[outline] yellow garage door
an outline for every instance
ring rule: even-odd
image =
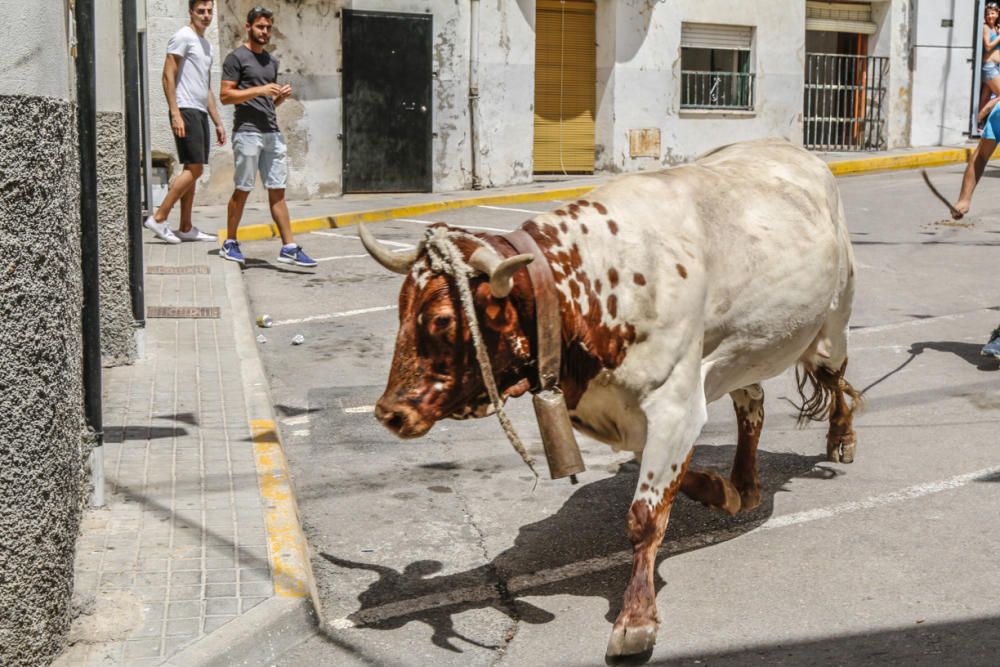
[[[536,64],[534,132],[534,173],[593,173],[595,154],[594,127],[596,85],[595,2],[582,0],[536,0]]]

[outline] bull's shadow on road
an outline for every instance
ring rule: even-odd
[[[631,546],[625,535],[625,517],[638,480],[638,465],[625,463],[615,475],[580,487],[553,516],[520,527],[513,545],[482,566],[454,574],[434,576],[444,566],[437,560],[419,560],[405,566],[401,571],[375,563],[352,561],[327,552],[319,555],[337,567],[368,570],[380,577],[357,597],[361,607],[348,618],[357,626],[383,630],[399,629],[411,622],[422,622],[433,628],[432,642],[440,648],[461,653],[461,642],[494,649],[457,633],[452,617],[470,610],[492,608],[521,623],[542,624],[555,620],[553,614],[522,599],[526,597],[565,595],[606,598],[608,623],[617,617],[631,568]],[[772,514],[775,494],[781,492],[789,481],[798,477],[833,479],[838,473],[833,469],[819,464],[825,457],[758,451],[762,487],[762,504],[752,511],[729,517],[682,497],[675,501],[667,533],[656,564],[674,555],[711,546],[745,534],[765,522]],[[695,466],[728,470],[735,446],[697,446],[694,461]],[[655,583],[658,591],[665,584],[657,572]]]

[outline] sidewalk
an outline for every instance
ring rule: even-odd
[[[311,635],[308,565],[247,307],[239,266],[214,257],[214,243],[163,244],[144,231],[147,314],[158,307],[207,308],[196,320],[189,311],[176,317],[147,317],[144,357],[132,366],[104,369],[104,395],[107,508],[87,510],[77,548],[75,600],[82,614],[71,629],[70,646],[56,665],[181,665],[242,663],[248,655],[263,661]]]
[[[215,243],[163,244],[145,232],[145,290],[147,310],[144,357],[133,366],[104,369],[104,395],[107,508],[87,511],[77,549],[75,598],[81,614],[71,630],[70,645],[55,664],[62,666],[137,665],[265,664],[316,632],[310,600],[313,583],[282,452],[239,266],[217,259]],[[540,181],[526,186],[448,193],[349,196],[289,203],[297,232],[481,204],[537,201],[586,191],[607,180],[608,175]],[[879,154],[822,154],[836,174],[964,162],[967,147],[897,151]],[[273,234],[267,205],[248,205],[239,238],[268,238]],[[225,206],[196,207],[196,224],[208,232],[225,228]],[[157,307],[185,308],[154,316]]]

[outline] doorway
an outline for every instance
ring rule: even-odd
[[[533,173],[593,174],[595,158],[596,57],[595,2],[582,0],[536,0],[536,51]]]
[[[432,133],[433,21],[430,15],[343,10],[342,36],[343,62],[343,193],[403,192],[430,192],[433,186],[432,165]]]

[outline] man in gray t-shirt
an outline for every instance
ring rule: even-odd
[[[277,85],[278,60],[263,49],[270,41],[273,26],[272,12],[256,6],[247,16],[247,41],[227,56],[224,62],[220,95],[222,103],[236,105],[232,140],[235,164],[234,174],[235,188],[228,206],[227,236],[220,254],[223,258],[243,264],[245,260],[237,242],[237,233],[246,201],[254,186],[258,170],[268,194],[272,218],[278,228],[283,244],[277,258],[279,262],[314,267],[317,263],[306,255],[294,241],[285,196],[288,168],[287,147],[277,123],[276,110],[292,93],[291,85]]]

